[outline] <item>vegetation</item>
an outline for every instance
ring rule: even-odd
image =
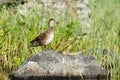
[[[60,25],[59,23],[55,29],[55,36],[54,40],[51,44],[47,45],[47,48],[49,48],[53,49],[57,51],[61,51],[64,47],[66,52],[75,52],[83,50],[85,50],[88,55],[91,48],[94,51],[90,54],[94,56],[99,62],[101,64],[108,70],[108,68],[113,77],[119,77],[120,73],[120,66],[119,68],[120,62],[120,13],[120,1],[118,0],[90,0],[91,18],[92,22],[91,27],[91,33],[87,34],[85,38],[81,38],[83,33],[81,33],[81,30],[79,26],[78,28],[79,22],[75,19],[72,23],[66,24],[68,23],[64,23],[62,19],[59,19]],[[43,32],[47,27],[39,26],[40,25],[40,21],[42,18],[39,14],[38,10],[36,9],[32,12],[24,17],[25,16],[20,16],[18,11],[15,15],[14,10],[14,8],[8,8],[4,6],[1,6],[0,13],[0,73],[1,71],[0,78],[3,72],[8,74],[10,73],[18,67],[23,62],[29,57],[33,55],[36,52],[41,51],[41,47],[33,48],[29,47],[29,43],[33,38],[39,34],[39,32]],[[50,15],[47,15],[46,17],[47,21],[50,17]],[[41,25],[43,25],[47,26],[46,22]],[[65,48],[69,43],[69,47]],[[76,34],[79,33],[80,35]],[[75,40],[74,41],[74,42],[71,41]]]

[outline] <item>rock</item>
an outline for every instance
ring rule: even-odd
[[[45,80],[60,80],[64,79],[69,80],[69,79],[74,80],[78,80],[83,78],[86,79],[105,79],[110,78],[110,74],[98,64],[97,60],[92,56],[90,55],[85,55],[82,53],[75,55],[65,55],[61,53],[57,53],[57,52],[50,50],[46,50],[48,51],[43,51],[34,55],[26,61],[14,72],[10,75],[10,79],[13,80]]]

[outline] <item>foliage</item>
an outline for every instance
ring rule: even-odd
[[[59,19],[60,24],[58,24],[55,28],[55,36],[54,40],[51,44],[47,45],[47,48],[53,49],[57,51],[61,51],[68,45],[70,46],[65,49],[66,52],[77,52],[82,50],[86,50],[86,54],[89,53],[90,49],[93,49],[93,52],[90,54],[96,57],[97,60],[98,58],[99,63],[104,64],[103,66],[107,69],[109,69],[112,74],[112,76],[116,76],[120,75],[120,66],[119,68],[120,60],[120,14],[119,16],[120,10],[120,1],[118,0],[91,0],[90,3],[92,24],[91,25],[91,33],[86,35],[85,37],[82,37],[81,27],[80,23],[76,20],[70,23],[63,23],[63,19]],[[33,38],[39,34],[39,32],[43,32],[46,28],[47,27],[39,26],[42,18],[39,14],[38,10],[34,9],[34,11],[24,17],[24,16],[19,15],[18,11],[15,15],[14,12],[14,8],[7,8],[3,5],[0,10],[0,59],[1,63],[0,64],[0,71],[3,72],[9,73],[19,66],[24,61],[35,53],[35,51],[41,51],[41,47],[33,48],[29,47],[29,43]],[[104,55],[104,50],[107,50],[106,55],[108,57],[103,57]],[[48,20],[50,16],[49,15],[45,17]],[[47,20],[46,22],[42,24],[47,26]],[[70,43],[76,38],[76,39],[71,45]]]

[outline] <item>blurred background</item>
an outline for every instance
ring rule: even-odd
[[[25,60],[37,52],[41,51],[41,47],[35,47],[37,48],[29,47],[29,42],[42,32],[46,30],[48,27],[48,19],[52,17],[56,19],[59,23],[55,28],[55,37],[53,41],[48,46],[47,44],[47,49],[51,49],[55,50],[59,52],[70,53],[72,52],[74,54],[77,52],[84,51],[86,55],[87,54],[93,55],[103,67],[104,68],[110,72],[112,77],[112,80],[116,80],[120,78],[120,66],[119,68],[120,62],[120,0],[0,0],[0,80],[8,80],[8,75],[11,73],[22,64]]]

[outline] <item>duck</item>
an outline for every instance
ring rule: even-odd
[[[53,41],[54,37],[54,28],[56,24],[57,23],[58,25],[58,22],[56,22],[54,18],[50,18],[48,22],[48,29],[36,37],[32,40],[30,42],[30,46],[33,47],[41,46],[43,50],[45,48],[46,46],[46,45]]]

